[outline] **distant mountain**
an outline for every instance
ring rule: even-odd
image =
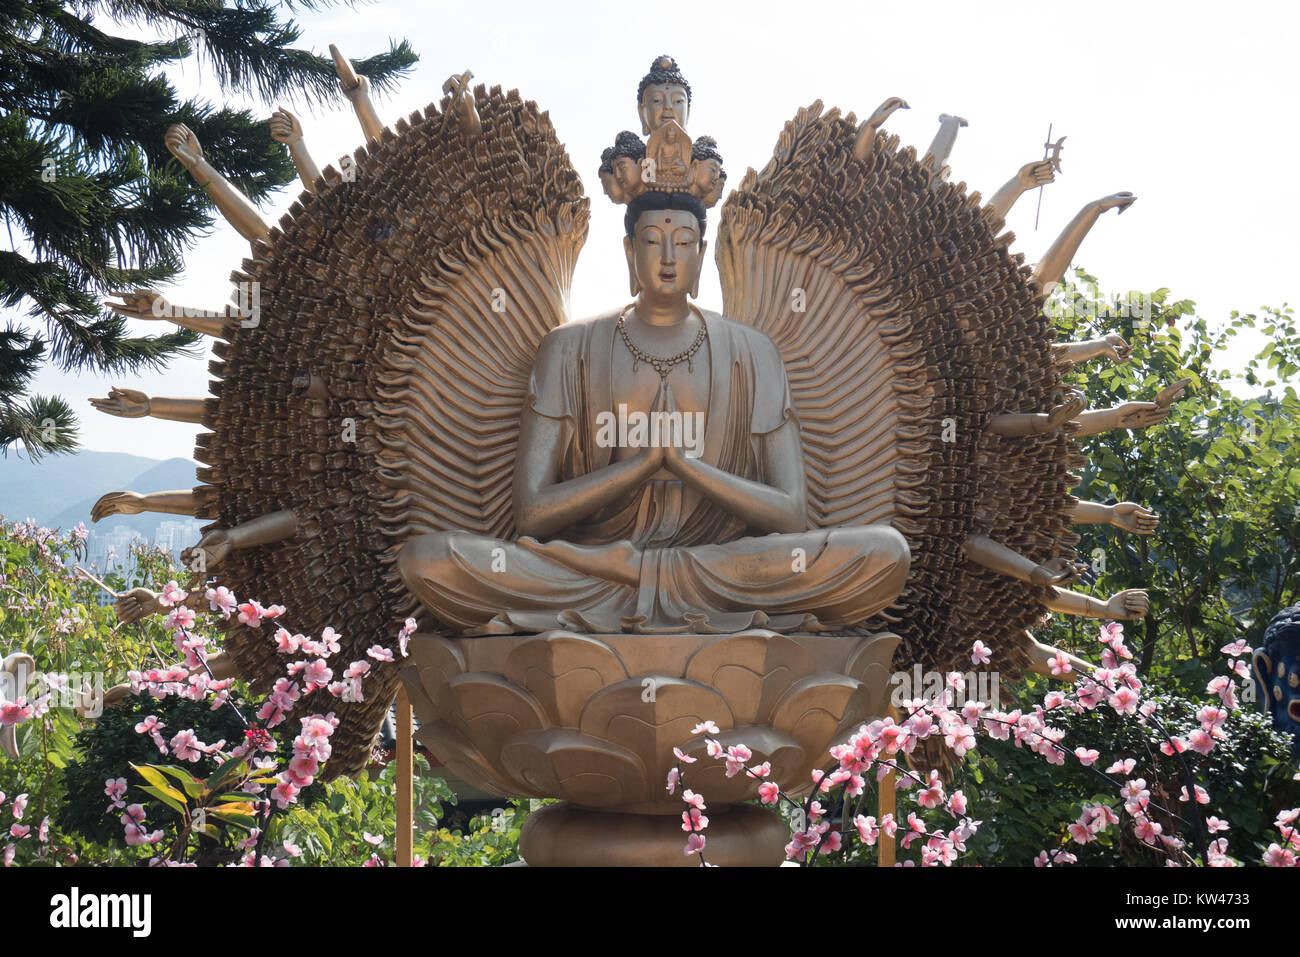
[[[193,488],[196,483],[195,462],[184,458],[160,460],[116,452],[82,451],[69,455],[51,455],[34,464],[23,456],[12,454],[0,460],[0,515],[11,522],[32,518],[42,525],[67,529],[81,522],[98,530],[121,523],[138,530],[147,537],[164,516],[148,513],[138,516],[113,516],[96,527],[90,523],[90,510],[96,500],[106,492],[120,490],[146,492]]]

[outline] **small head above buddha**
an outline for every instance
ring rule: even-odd
[[[616,138],[615,145],[603,152],[599,173],[605,192],[614,203],[625,204],[644,189],[642,174],[642,162],[646,154],[646,147],[634,132],[622,131]]]
[[[686,131],[691,99],[690,86],[672,57],[665,55],[656,59],[638,86],[638,104],[643,130],[650,138],[644,144],[635,133],[624,131],[618,134],[615,145],[602,153],[599,175],[605,192],[615,203],[626,204],[648,191],[689,194],[710,209],[721,197],[726,177],[716,140],[709,136],[701,137],[693,143]]]
[[[675,120],[683,129],[687,128],[691,99],[691,88],[674,59],[667,55],[660,55],[652,64],[649,72],[641,79],[637,92],[638,108],[642,122],[643,135],[651,135],[669,120]]]
[[[691,193],[701,199],[704,206],[710,208],[715,205],[720,198],[726,181],[726,173],[722,165],[722,158],[718,150],[716,140],[708,135],[697,138],[692,146],[691,183]]]

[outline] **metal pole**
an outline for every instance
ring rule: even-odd
[[[891,769],[879,783],[878,796],[878,822],[883,822],[886,814],[894,814],[896,810],[895,770]],[[878,842],[878,867],[893,867],[896,859],[896,850],[894,838],[886,835],[882,827]]]
[[[395,837],[396,863],[400,868],[412,866],[413,844],[413,721],[411,704],[404,688],[400,688],[397,695],[395,720],[396,728],[396,833]]]

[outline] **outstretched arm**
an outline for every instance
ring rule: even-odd
[[[1037,641],[1030,632],[1025,632],[1031,642],[1029,652],[1031,668],[1036,673],[1049,677],[1065,677],[1069,675],[1089,675],[1096,669],[1093,665],[1068,652],[1063,652],[1049,645]],[[1063,674],[1053,674],[1052,667],[1062,653],[1073,671]]]
[[[1132,356],[1132,347],[1119,334],[1111,333],[1101,338],[1077,342],[1055,343],[1050,347],[1054,358],[1062,358],[1075,363],[1083,362],[1099,356],[1105,356],[1117,363],[1127,362]]]
[[[329,48],[332,55],[342,91],[352,105],[358,120],[368,140],[379,140],[382,136],[384,126],[377,113],[370,97],[370,85],[367,77],[357,74],[349,61],[334,44],[330,44]]]
[[[1055,597],[1047,601],[1047,607],[1054,612],[1101,619],[1115,619],[1132,620],[1145,616],[1149,607],[1149,599],[1145,590],[1131,589],[1118,592],[1105,602],[1087,595],[1054,587]]]
[[[296,535],[298,524],[296,514],[291,508],[259,516],[228,529],[215,529],[205,534],[196,545],[182,552],[181,559],[189,565],[196,559],[200,559],[200,567],[204,570],[214,567],[224,559],[232,550],[273,543]]]
[[[272,137],[288,147],[292,159],[302,184],[307,191],[315,192],[315,182],[321,175],[319,169],[307,149],[304,141],[302,127],[296,116],[281,106],[270,118],[270,128]]]
[[[228,305],[219,310],[206,310],[173,305],[163,296],[148,289],[138,288],[131,292],[112,293],[123,302],[106,301],[105,305],[116,314],[128,318],[147,320],[168,320],[181,327],[216,338],[223,338],[225,317],[237,317],[240,312],[232,305]]]
[[[229,223],[246,239],[253,242],[269,234],[270,226],[250,200],[230,183],[204,157],[201,145],[193,132],[181,123],[169,128],[165,138],[166,147],[185,167]]]
[[[966,119],[958,116],[947,114],[941,114],[939,118],[940,127],[925,154],[923,162],[936,173],[940,172],[945,165],[957,138],[959,128],[969,125]]]
[[[1003,413],[991,416],[988,422],[989,432],[1010,437],[1020,437],[1043,434],[1060,428],[1080,414],[1086,404],[1086,400],[1082,393],[1072,389],[1061,404],[1057,406],[1049,413]]]
[[[206,400],[181,398],[151,397],[139,390],[112,388],[107,398],[101,399],[91,398],[90,402],[98,411],[119,417],[134,418],[149,416],[173,421],[201,423]]]
[[[173,490],[143,494],[130,491],[111,492],[101,497],[92,508],[92,521],[97,522],[106,517],[116,514],[137,514],[141,512],[152,512],[193,516],[197,507],[193,490]]]
[[[1041,565],[1002,544],[982,535],[971,535],[966,540],[964,550],[966,557],[980,566],[1007,576],[1039,586],[1053,585],[1077,578],[1085,567],[1061,558],[1052,559]]]
[[[1035,270],[1034,277],[1044,292],[1048,293],[1061,279],[1085,237],[1102,213],[1112,208],[1118,208],[1121,213],[1137,199],[1131,192],[1120,192],[1089,203],[1080,210],[1050,247]]]
[[[1112,505],[1083,501],[1079,501],[1071,512],[1071,521],[1077,524],[1107,524],[1137,534],[1149,535],[1154,533],[1159,523],[1159,516],[1154,511],[1132,502],[1122,502]]]
[[[1085,436],[1116,429],[1129,429],[1146,428],[1164,421],[1170,415],[1172,403],[1182,397],[1191,380],[1184,378],[1160,391],[1153,402],[1127,402],[1112,408],[1087,411],[1079,414],[1074,421],[1079,425],[1076,436]]]

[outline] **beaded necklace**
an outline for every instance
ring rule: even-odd
[[[646,352],[638,347],[632,340],[626,327],[626,319],[634,304],[625,309],[618,319],[617,328],[623,342],[633,357],[633,372],[637,370],[640,362],[644,361],[655,369],[665,381],[673,367],[684,362],[688,364],[688,371],[693,372],[693,358],[707,339],[707,326],[702,315],[697,307],[690,305],[700,320],[700,328],[693,342],[689,347],[670,357],[661,357]]]

